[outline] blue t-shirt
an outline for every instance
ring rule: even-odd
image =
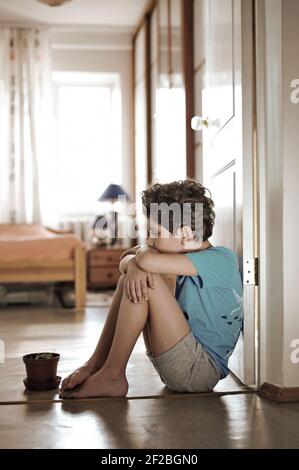
[[[190,327],[194,335],[214,361],[221,372],[223,378],[229,373],[228,360],[236,345],[243,323],[243,288],[236,254],[228,248],[220,246],[214,246],[205,250],[185,254],[191,260],[199,275],[191,276],[177,276],[175,296],[188,321]]]

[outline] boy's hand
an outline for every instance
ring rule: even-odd
[[[140,245],[136,245],[138,246],[135,246],[126,250],[121,254],[120,259],[120,260],[122,259],[126,256],[130,254],[136,254],[137,250],[142,246]]]
[[[137,252],[142,253],[150,252],[151,253],[160,253],[153,245],[149,240],[148,244],[144,245],[141,246],[137,249],[135,254],[137,254]]]
[[[128,263],[128,267],[125,282],[125,287],[128,297],[132,302],[137,303],[137,302],[142,303],[142,300],[148,300],[148,296],[147,291],[148,287],[152,288],[156,287],[154,285],[153,276],[151,273],[147,273],[138,267],[136,262],[133,257]]]

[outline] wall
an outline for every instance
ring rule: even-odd
[[[287,387],[299,387],[299,364],[292,364],[290,359],[291,349],[291,341],[299,337],[299,317],[298,313],[299,297],[297,274],[299,255],[296,246],[299,233],[299,220],[297,204],[299,173],[298,151],[299,145],[298,125],[299,121],[299,105],[292,104],[290,100],[290,83],[295,78],[299,78],[299,69],[298,52],[295,46],[299,41],[299,31],[297,26],[299,15],[299,2],[295,0],[257,0],[258,24],[258,77],[257,81],[258,93],[258,131],[260,210],[260,260],[261,264],[260,295],[260,310],[261,314],[260,333],[260,381]]]
[[[283,157],[283,261],[284,283],[284,324],[283,335],[284,346],[283,369],[283,385],[288,386],[299,386],[299,363],[294,364],[290,361],[291,341],[296,339],[299,347],[299,284],[298,277],[299,255],[298,245],[299,235],[298,185],[299,179],[299,104],[292,103],[290,96],[293,89],[289,86],[294,79],[299,80],[299,4],[298,0],[282,0],[282,33],[283,53],[282,57],[283,79],[283,116],[282,141]],[[299,360],[299,352],[296,356]]]
[[[122,126],[123,164],[122,168],[123,176],[123,184],[126,190],[132,195],[134,195],[134,159],[133,126],[132,61],[131,32],[124,29],[117,29],[117,31],[112,28],[107,29],[85,28],[78,29],[72,28],[65,29],[61,28],[57,28],[52,31],[53,50],[52,63],[53,69],[57,71],[86,71],[108,73],[119,73],[121,81],[122,103]]]

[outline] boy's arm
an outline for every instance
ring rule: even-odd
[[[151,273],[169,274],[182,275],[191,275],[189,276],[197,275],[197,271],[195,267],[185,254],[177,253],[162,253],[149,247],[142,247],[137,250],[136,255],[136,262],[139,267],[145,271]]]
[[[121,273],[127,273],[128,266],[128,262],[134,258],[136,262],[136,259],[135,255],[129,254],[124,256],[120,261],[119,265],[119,269]],[[174,295],[175,291],[176,280],[176,276],[174,275],[165,275],[163,276],[167,284],[173,295]],[[150,283],[150,287],[154,287],[154,283],[153,280],[151,285]],[[136,265],[141,269],[140,266]]]

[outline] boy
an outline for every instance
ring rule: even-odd
[[[143,192],[142,199],[150,226],[150,237],[147,245],[127,250],[120,260],[120,277],[98,345],[88,361],[64,380],[61,387],[62,398],[101,397],[121,397],[127,394],[126,366],[139,335],[143,332],[147,354],[166,386],[171,390],[179,392],[198,392],[211,391],[218,381],[228,374],[228,359],[235,346],[242,327],[243,312],[242,303],[242,285],[235,253],[224,247],[211,245],[208,239],[212,234],[215,216],[213,200],[206,195],[206,188],[191,179],[164,184],[157,183]],[[160,213],[150,211],[153,205],[163,203],[168,207],[174,203],[182,210],[188,204],[191,209],[189,222],[179,221],[169,214],[167,229]],[[164,279],[163,274],[177,275],[175,297],[171,292]],[[202,240],[197,231],[197,204],[202,204]]]

